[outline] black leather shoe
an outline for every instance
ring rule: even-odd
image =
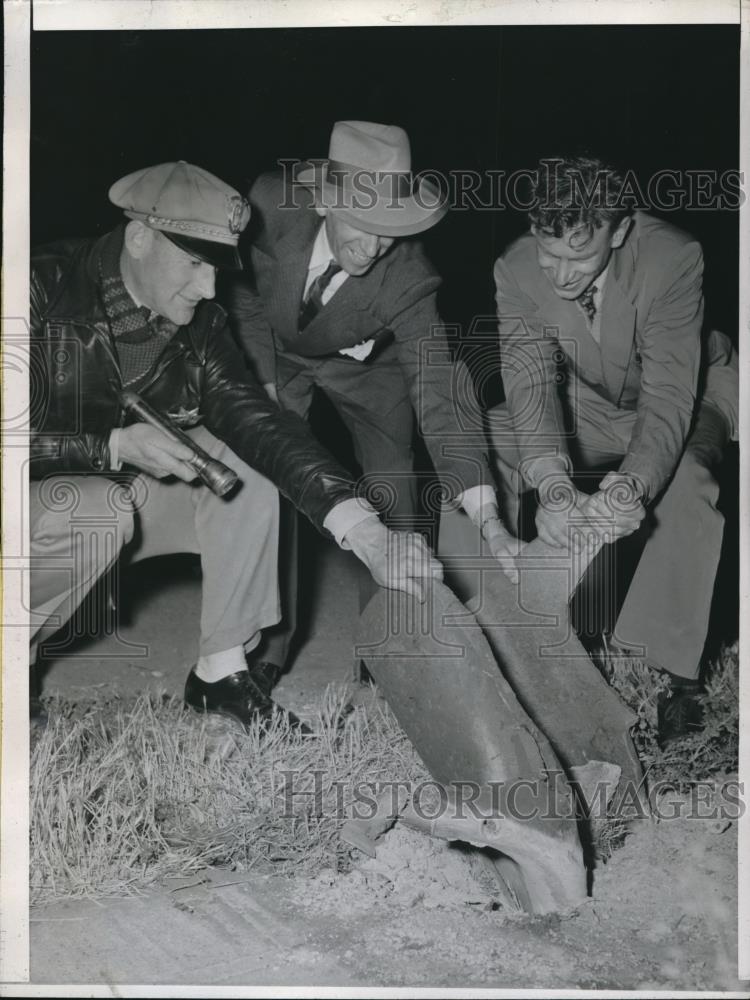
[[[672,690],[661,695],[657,701],[658,735],[659,745],[663,748],[669,743],[700,731],[703,725],[703,708],[699,699],[701,692],[700,686],[696,683],[682,686],[675,686]]]
[[[283,673],[283,668],[272,662],[263,660],[256,661],[252,659],[252,653],[246,657],[249,675],[254,682],[266,695],[270,696],[271,692],[278,682]]]
[[[247,727],[255,720],[259,719],[263,723],[269,723],[276,715],[280,715],[290,726],[304,735],[311,735],[312,731],[296,714],[281,707],[268,696],[254,681],[247,670],[242,670],[213,683],[201,680],[192,667],[186,682],[184,698],[186,705],[199,712],[213,712],[234,718]]]

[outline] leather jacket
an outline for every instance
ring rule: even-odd
[[[31,287],[31,478],[67,473],[107,474],[111,464],[108,443],[111,430],[131,423],[118,400],[121,377],[116,347],[102,301],[98,261],[105,237],[98,240],[68,240],[41,248],[32,254]],[[278,407],[253,378],[231,336],[223,309],[211,301],[200,302],[190,323],[180,328],[169,342],[139,394],[156,409],[185,426],[202,423],[244,461],[265,476],[321,529],[325,516],[335,504],[354,495],[355,489],[350,476],[316,441],[303,419]]]

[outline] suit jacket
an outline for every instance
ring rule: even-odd
[[[495,264],[503,384],[510,413],[517,428],[532,430],[527,417],[534,413],[533,433],[518,436],[523,458],[531,458],[534,438],[547,440],[563,455],[567,454],[562,403],[558,389],[561,368],[567,369],[567,377],[581,380],[616,407],[637,412],[630,444],[619,469],[636,474],[646,483],[647,498],[652,498],[666,485],[681,456],[694,412],[701,351],[703,256],[698,242],[670,224],[639,212],[623,245],[612,252],[604,290],[600,322],[600,345],[593,340],[579,305],[559,298],[537,262],[535,238],[529,233],[517,240]]]
[[[453,386],[461,384],[463,397],[471,381],[463,365],[453,363],[437,308],[436,295],[441,280],[417,240],[400,239],[362,276],[350,276],[300,335],[298,316],[314,241],[322,220],[315,210],[311,193],[303,187],[286,188],[279,174],[263,174],[250,190],[251,224],[242,248],[250,257],[249,278],[235,280],[226,299],[236,333],[261,382],[273,382],[277,354],[317,358],[337,355],[338,350],[372,339],[376,342],[370,357],[362,363],[352,359],[347,363],[369,365],[396,358],[404,375],[419,424],[437,470],[450,495],[491,480],[484,448],[467,441],[466,427],[458,413]],[[378,414],[389,404],[380,397],[362,401]],[[476,417],[469,400],[469,422]]]

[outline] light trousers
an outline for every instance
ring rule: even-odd
[[[721,413],[708,403],[699,408],[697,419],[673,478],[653,506],[642,529],[648,536],[617,619],[613,638],[616,644],[633,650],[650,665],[688,679],[697,678],[707,633],[714,584],[721,550],[724,520],[716,506],[720,489],[714,473],[728,439],[728,425]],[[619,410],[586,386],[577,385],[574,437],[569,447],[578,473],[614,464],[626,454],[636,417],[635,412]],[[508,525],[512,530],[517,523],[520,494],[526,487],[519,472],[520,456],[510,417],[504,404],[488,413],[490,434]]]
[[[198,480],[190,485],[178,480],[159,480],[142,473],[127,486],[102,476],[58,475],[30,483],[31,599],[31,641],[37,645],[65,624],[101,576],[113,568],[154,556],[182,552],[200,554],[203,575],[199,654],[206,655],[241,645],[259,631],[280,621],[277,573],[279,517],[279,494],[271,482],[243,462],[222,442],[201,426],[188,432],[200,447],[238,472],[241,483],[228,498],[218,498]]]

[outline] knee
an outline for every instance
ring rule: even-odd
[[[677,467],[673,481],[679,484],[685,489],[691,488],[693,492],[700,492],[708,485],[718,489],[718,483],[711,464],[704,461],[701,454],[688,449],[683,455]]]
[[[719,407],[705,400],[699,409],[695,425],[688,439],[685,452],[686,456],[710,469],[719,469],[726,447],[733,435],[731,420]]]
[[[719,484],[710,464],[705,463],[699,454],[689,450],[684,453],[675,473],[670,489],[678,503],[686,509],[704,509],[709,508],[717,514],[716,506],[719,495]]]
[[[516,437],[512,418],[506,404],[502,403],[487,410],[486,417],[486,426],[489,439],[494,451],[501,454],[511,447],[515,450],[516,446]]]
[[[135,533],[135,517],[132,487],[117,483],[111,483],[107,492],[106,507],[107,513],[111,514],[113,527],[119,550],[131,542]]]
[[[227,466],[237,474],[240,483],[227,497],[217,497],[206,485],[201,491],[201,502],[211,504],[218,503],[226,516],[232,516],[250,508],[253,510],[253,517],[257,518],[260,512],[265,511],[271,513],[278,508],[278,491],[271,481],[243,461],[225,442],[218,438],[201,425],[187,432],[211,457]]]
[[[82,501],[72,520],[73,527],[78,527],[83,531],[89,531],[107,535],[111,539],[118,552],[133,539],[135,528],[134,502],[137,486],[130,482],[119,482],[90,476],[91,482],[86,484]]]
[[[411,529],[417,506],[417,481],[411,468],[406,468],[400,474],[394,470],[389,475],[374,473],[364,476],[360,482],[367,500],[374,506],[385,523],[390,526]]]
[[[358,488],[385,518],[405,514],[412,515],[416,507],[418,487],[418,478],[414,468],[414,459],[411,441],[398,442],[392,440],[388,449],[366,451],[359,459],[362,469],[362,474],[358,481]]]
[[[234,460],[231,466],[239,475],[240,485],[226,498],[215,497],[206,487],[206,492],[209,502],[220,504],[222,516],[242,523],[247,526],[265,526],[270,529],[279,524],[279,492],[271,481],[233,456]]]
[[[72,476],[68,477],[53,477],[31,485],[31,537],[36,546],[54,545],[74,534],[110,534],[118,551],[133,538],[135,525],[132,499],[129,486],[99,477]]]

